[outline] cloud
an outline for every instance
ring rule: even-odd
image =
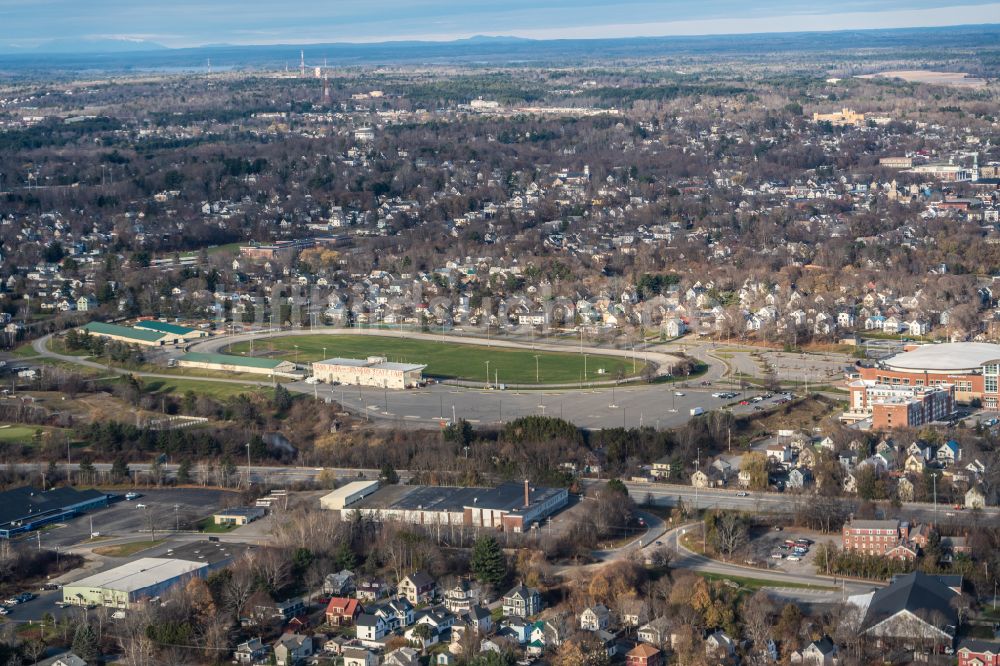
[[[151,35],[151,39],[174,47],[226,42],[239,43],[367,42],[394,39],[450,39],[478,34],[513,35],[546,38],[585,38],[724,33],[923,26],[1000,22],[1000,3],[987,0],[965,0],[961,6],[950,5],[944,0],[844,0],[826,5],[809,0],[625,0],[308,0],[285,4],[245,0],[0,0],[0,42],[39,42],[50,39],[77,39],[92,35]]]

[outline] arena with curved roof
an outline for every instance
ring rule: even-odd
[[[987,343],[976,343],[961,342],[957,343],[932,344],[922,345],[910,351],[906,351],[884,360],[883,365],[888,368],[898,370],[934,372],[973,372],[981,370],[982,366],[992,362],[1000,362],[1000,345]]]
[[[946,385],[954,386],[956,401],[968,403],[981,402],[987,409],[996,409],[998,405],[998,383],[1000,379],[1000,345],[986,343],[961,342],[922,345],[883,360],[875,366],[859,368],[860,379],[892,386],[939,387]]]

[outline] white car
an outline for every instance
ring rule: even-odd
[[[674,394],[675,396],[680,397],[684,397],[685,395],[686,394],[680,391],[675,391]]]
[[[741,492],[737,492],[736,496],[739,497],[748,497],[749,495],[749,493],[745,491],[739,491]]]
[[[129,492],[125,494],[125,500],[130,501],[134,500],[139,498],[140,496],[138,493],[134,492]]]
[[[791,561],[801,561],[802,558],[799,555],[794,554],[787,556],[786,560]]]
[[[134,506],[139,509],[146,509],[147,507],[147,505],[145,504],[139,503]]]

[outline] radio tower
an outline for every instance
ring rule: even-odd
[[[304,50],[300,50],[300,75],[303,79],[305,76],[305,67],[304,54]]]

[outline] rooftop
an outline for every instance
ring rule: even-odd
[[[357,359],[336,357],[316,362],[315,364],[354,367],[365,367],[388,370],[407,372],[421,370],[426,367],[426,364],[415,364],[391,362],[382,360],[376,362],[366,359]]]
[[[166,334],[162,332],[147,331],[101,322],[91,322],[82,327],[87,331],[93,334],[114,336],[149,342],[154,342],[164,338]]]
[[[284,363],[288,363],[288,361],[274,359],[240,356],[227,354],[215,353],[190,352],[183,355],[179,360],[201,363],[208,363],[268,369],[276,369]]]
[[[134,326],[135,329],[146,330],[168,334],[181,335],[187,335],[198,331],[195,329],[165,322],[161,322],[157,320],[145,320],[136,323]]]
[[[124,592],[134,592],[191,573],[208,566],[206,562],[202,562],[165,558],[142,558],[74,582],[65,586],[72,588],[104,588]]]
[[[992,361],[1000,361],[1000,345],[987,343],[961,342],[923,345],[911,351],[904,352],[884,360],[884,365],[890,369],[905,370],[950,371],[977,370],[983,365]]]
[[[30,486],[25,486],[0,493],[0,526],[5,526],[16,521],[27,521],[37,519],[48,514],[58,513],[82,503],[93,501],[105,497],[104,493],[94,490],[78,490],[68,487],[53,488],[47,491],[42,491]]]
[[[386,486],[352,506],[358,508],[412,511],[417,510],[459,513],[469,506],[516,513],[524,509],[524,489],[522,484],[509,482],[494,488],[427,486]],[[534,505],[545,501],[565,489],[532,486],[529,492],[530,503]]]

